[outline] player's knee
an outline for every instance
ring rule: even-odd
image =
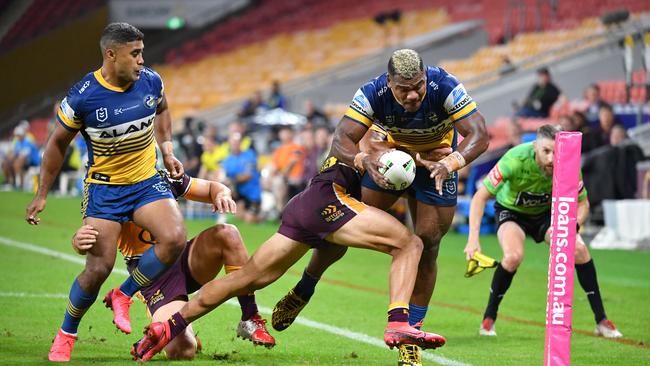
[[[421,254],[424,246],[422,241],[421,238],[414,234],[408,233],[408,235],[400,242],[403,242],[407,244],[401,249],[403,250],[407,250]]]
[[[577,264],[583,264],[589,261],[590,257],[588,249],[584,243],[579,241],[576,242],[575,251],[575,260]]]
[[[228,224],[219,224],[221,225],[216,225],[210,229],[210,235],[213,243],[215,243],[219,246],[226,250],[235,251],[245,249],[242,242],[240,234],[238,230],[234,225]]]
[[[507,270],[511,272],[517,269],[522,262],[524,257],[524,253],[519,251],[513,251],[505,253],[502,262],[502,266]]]
[[[91,265],[87,265],[84,271],[81,275],[88,284],[92,286],[100,286],[109,276],[112,270],[112,265],[105,263],[96,263]]]
[[[185,247],[186,239],[186,231],[183,225],[178,225],[180,226],[173,227],[167,230],[163,234],[156,237],[158,247],[160,251],[155,252],[160,255],[160,260],[166,263],[173,262],[181,253]]]

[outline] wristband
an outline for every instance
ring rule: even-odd
[[[458,151],[454,151],[454,152],[446,157],[439,162],[444,165],[450,173],[458,170],[462,168],[467,164],[464,158]]]

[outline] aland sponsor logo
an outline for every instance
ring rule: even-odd
[[[111,126],[99,127],[100,125],[96,127],[87,127],[86,131],[92,140],[96,141],[101,140],[106,142],[109,141],[119,141],[132,136],[139,136],[143,132],[153,129],[153,124],[155,117],[155,113],[152,113],[151,115],[129,122]]]

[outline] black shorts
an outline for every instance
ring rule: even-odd
[[[252,213],[256,215],[260,213],[260,202],[258,201],[253,201],[246,197],[238,194],[238,199],[242,201],[244,205],[244,209],[248,212]]]
[[[537,215],[527,215],[509,209],[495,202],[495,219],[497,231],[500,226],[505,222],[512,221],[518,224],[526,234],[534,239],[536,243],[542,243],[545,239],[545,235],[550,226],[551,216],[550,210],[547,212]]]

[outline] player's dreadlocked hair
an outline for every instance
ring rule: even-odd
[[[388,63],[388,73],[392,76],[400,76],[407,80],[413,79],[418,73],[424,70],[424,67],[422,59],[418,53],[411,49],[401,49],[394,52],[391,56]]]
[[[543,125],[537,129],[536,134],[537,139],[545,138],[549,139],[554,140],[557,133],[562,131],[562,130],[561,126],[557,125],[546,124],[544,125]]]
[[[137,28],[127,23],[121,23],[109,23],[103,31],[100,40],[100,47],[103,53],[108,48],[134,41],[143,40],[145,35]]]

